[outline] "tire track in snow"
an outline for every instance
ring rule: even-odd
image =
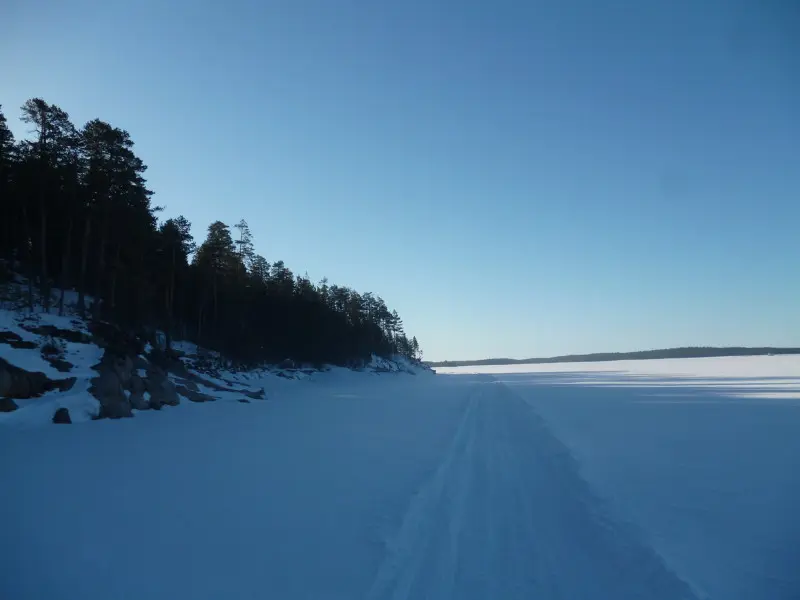
[[[630,532],[607,518],[585,481],[580,477],[575,459],[528,404],[504,385],[490,379],[472,386],[453,439],[436,471],[413,496],[366,597],[370,600],[399,600],[409,598],[540,598],[544,599],[695,600],[688,586],[666,568],[662,560]]]
[[[436,471],[414,496],[404,515],[399,529],[388,545],[387,555],[379,568],[367,597],[370,600],[397,600],[410,597],[411,590],[417,580],[422,561],[426,559],[427,548],[432,538],[432,531],[442,525],[435,523],[436,507],[441,504],[448,480],[457,463],[465,463],[461,455],[471,446],[474,435],[474,414],[477,404],[477,396],[481,391],[481,386],[475,386],[471,390],[463,413],[455,432],[453,439]],[[457,554],[457,542],[454,538],[457,518],[448,520],[449,538],[452,556]],[[452,577],[445,567],[441,579],[446,580]]]

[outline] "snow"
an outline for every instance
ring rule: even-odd
[[[196,598],[530,598],[691,600],[705,598],[781,600],[800,597],[800,520],[796,517],[800,499],[800,360],[796,356],[554,365],[457,370],[434,377],[354,372],[336,367],[301,381],[283,379],[265,370],[247,374],[221,373],[221,379],[264,388],[270,401],[193,403],[136,413],[136,418],[21,429],[0,421],[0,532],[1,596],[15,599]]]
[[[45,313],[23,314],[7,310],[0,310],[0,331],[9,331],[18,335],[25,341],[37,343],[37,347],[29,349],[13,348],[11,345],[0,343],[0,357],[13,365],[29,371],[43,372],[49,379],[62,379],[70,377],[93,377],[97,374],[90,368],[99,362],[103,352],[97,345],[69,342],[64,342],[65,352],[64,358],[73,365],[72,371],[62,374],[41,356],[40,346],[42,342],[42,335],[28,331],[22,326],[35,327],[51,325],[59,328],[88,333],[83,322],[73,317]]]
[[[89,379],[98,375],[91,367],[100,361],[104,350],[95,345],[63,341],[64,359],[74,366],[69,372],[61,373],[41,356],[42,336],[29,331],[22,326],[35,327],[46,325],[88,333],[83,322],[72,317],[46,313],[22,314],[12,311],[0,310],[0,331],[10,331],[20,336],[25,341],[37,343],[35,348],[14,348],[10,345],[0,343],[0,358],[17,367],[30,371],[43,372],[49,379],[58,380],[76,377],[76,384],[66,392],[51,391],[38,398],[14,400],[19,410],[0,414],[0,427],[6,425],[18,428],[38,427],[44,424],[51,424],[53,415],[58,408],[64,407],[68,409],[73,423],[91,420],[99,411],[99,403],[88,393]]]
[[[786,599],[800,596],[800,404],[800,356],[768,356],[450,368],[436,371],[454,374],[486,373],[530,404],[579,462],[581,475],[606,502],[615,519],[633,524],[674,571],[693,584],[700,597],[735,599]]]

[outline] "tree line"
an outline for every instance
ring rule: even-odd
[[[598,353],[575,355],[567,355],[545,358],[515,359],[507,358],[496,358],[473,360],[431,362],[428,366],[437,367],[477,366],[494,365],[529,364],[567,363],[572,362],[596,362],[630,360],[641,360],[679,358],[694,358],[744,356],[775,355],[800,354],[800,348],[758,347],[678,347],[674,348],[640,351],[608,353]]]
[[[368,358],[372,353],[382,356],[398,354],[417,359],[423,356],[416,338],[406,336],[401,317],[378,296],[322,281],[315,283],[291,271],[281,260],[271,262],[255,252],[252,235],[244,219],[231,228],[220,220],[209,225],[205,240],[196,246],[188,219],[181,216],[160,221],[144,176],[147,167],[136,154],[129,132],[96,118],[78,129],[63,109],[36,97],[22,105],[20,119],[30,127],[30,139],[15,140],[0,105],[0,256],[24,275],[27,282],[26,302],[31,311],[39,301],[45,311],[64,312],[66,291],[77,291],[77,308],[84,317],[111,320],[127,327],[162,329],[169,345],[173,338],[187,339],[247,365],[289,359],[299,362],[345,364]]]

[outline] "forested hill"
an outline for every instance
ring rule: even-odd
[[[776,354],[800,354],[800,348],[785,348],[763,347],[754,348],[744,347],[683,347],[677,348],[617,353],[599,353],[576,355],[567,355],[545,358],[516,359],[502,358],[496,358],[476,360],[429,362],[429,366],[442,367],[523,364],[534,364],[580,362],[588,362],[677,358],[694,358],[728,356],[750,356]]]
[[[27,294],[17,302],[31,310],[64,311],[64,290],[77,290],[79,311],[84,316],[112,321],[132,329],[163,330],[170,337],[190,340],[245,364],[290,359],[301,362],[345,364],[376,355],[402,354],[413,359],[422,355],[416,339],[405,334],[401,317],[373,292],[359,293],[351,288],[294,274],[282,261],[257,255],[247,222],[242,220],[231,229],[223,220],[209,224],[206,238],[196,246],[188,219],[181,216],[160,221],[144,176],[147,167],[135,152],[130,133],[96,118],[78,129],[64,110],[37,97],[23,104],[20,117],[30,131],[29,139],[15,140],[0,106],[0,284],[20,275],[28,283]],[[220,197],[220,211],[226,199]]]

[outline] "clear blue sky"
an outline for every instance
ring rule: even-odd
[[[130,131],[165,216],[187,215],[200,239],[211,220],[249,220],[259,252],[272,261],[282,259],[295,271],[378,294],[399,311],[431,359],[545,355],[697,344],[800,345],[800,4],[794,0],[613,0],[425,1],[326,0],[130,1],[6,0],[0,13],[0,102],[19,135],[18,106],[37,95],[66,109],[78,126],[96,116]]]

